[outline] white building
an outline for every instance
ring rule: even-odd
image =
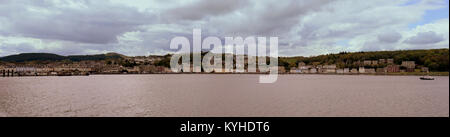
[[[343,73],[350,73],[350,69],[348,68],[344,68],[343,71]]]
[[[363,67],[359,67],[359,73],[365,73],[365,68]]]
[[[317,69],[315,68],[311,68],[309,71],[309,73],[317,73]]]

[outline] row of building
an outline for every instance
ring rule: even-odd
[[[127,73],[136,74],[159,73],[169,73],[171,72],[169,68],[161,66],[157,66],[147,63],[141,62],[137,65],[132,67],[125,67],[118,64],[111,64],[105,63],[108,61],[82,61],[78,62],[65,63],[61,62],[55,62],[47,64],[24,64],[6,63],[0,64],[0,75],[5,77],[10,76],[61,76],[78,75],[101,74],[120,74]]]
[[[136,65],[129,67],[125,67],[114,61],[85,61],[65,63],[63,62],[55,62],[47,64],[26,64],[20,65],[12,63],[0,64],[0,76],[29,76],[74,75],[105,74],[121,74],[125,73],[130,74],[141,74],[164,73],[172,73],[171,68],[160,66],[156,66],[154,61],[158,61],[163,58],[159,56],[155,57],[136,57],[130,58],[126,61],[133,61]],[[375,73],[384,73],[407,72],[414,72],[416,68],[416,65],[414,61],[404,61],[399,65],[394,63],[394,59],[381,59],[377,60],[365,60],[356,62],[359,67],[355,68],[339,68],[336,64],[322,65],[308,65],[303,62],[298,63],[298,67],[294,67],[287,70],[281,66],[278,69],[279,73],[327,73],[344,74]],[[222,70],[220,71],[214,71],[214,73],[222,73],[235,72],[234,68],[229,68],[229,70],[215,68],[215,70]],[[428,71],[427,67],[422,67],[422,71]],[[194,70],[190,64],[190,73]],[[249,72],[246,68],[243,73]],[[258,68],[255,73],[259,73]]]
[[[367,60],[363,61],[363,65],[357,68],[339,68],[335,65],[337,64],[325,65],[307,65],[303,62],[300,62],[296,68],[295,67],[290,69],[288,73],[327,73],[346,74],[350,74],[355,73],[353,74],[364,73],[384,73],[407,72],[414,72],[416,68],[416,65],[414,61],[402,61],[402,64],[400,65],[395,64],[393,59],[381,59],[379,60]],[[385,67],[366,67],[368,66],[372,66],[380,64],[381,63],[385,64]],[[422,71],[428,71],[428,68],[424,67],[421,67]],[[281,73],[286,72],[283,68],[279,69]]]

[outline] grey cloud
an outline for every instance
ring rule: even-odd
[[[433,32],[418,35],[399,42],[402,38],[403,30],[410,31],[406,26],[421,19],[425,10],[434,8],[431,6],[420,2],[412,6],[398,6],[400,2],[388,0],[367,1],[353,0],[263,0],[197,0],[187,1],[166,0],[144,1],[142,6],[128,7],[127,5],[134,6],[139,3],[115,4],[113,0],[83,0],[79,1],[63,0],[58,3],[54,0],[31,1],[27,0],[0,0],[0,38],[16,37],[33,38],[61,43],[45,49],[40,48],[36,45],[30,45],[20,48],[13,45],[0,45],[1,54],[7,54],[17,52],[45,51],[61,54],[82,54],[106,51],[113,51],[130,55],[144,55],[157,52],[162,53],[170,51],[169,47],[170,39],[176,36],[184,36],[191,39],[193,28],[202,28],[202,37],[211,36],[216,36],[222,39],[227,36],[260,36],[267,37],[274,36],[279,37],[280,53],[286,55],[320,54],[326,52],[346,47],[334,47],[339,40],[352,41],[347,46],[354,50],[385,50],[415,46],[422,46],[421,43],[436,43],[448,38],[440,36]],[[84,5],[79,8],[68,7],[63,5],[72,2],[80,3]],[[129,39],[120,39],[126,32],[140,32],[129,36]],[[389,30],[402,30],[401,34]],[[12,43],[21,43],[11,39]],[[141,3],[143,1],[133,1]],[[139,40],[134,39],[136,36]]]
[[[414,20],[415,16],[403,16],[407,13],[399,7],[400,8],[385,8],[391,6],[392,1],[361,1],[343,0],[341,1],[334,1],[329,4],[321,11],[312,13],[313,17],[306,21],[301,21],[302,28],[297,33],[301,39],[301,45],[307,45],[312,41],[320,41],[330,39],[351,39],[356,37],[373,33],[380,33],[380,30],[389,30],[400,27],[399,24],[407,24]],[[393,41],[396,39],[387,39],[382,35],[387,35],[383,33],[379,36],[381,40]],[[413,14],[418,11],[410,11],[409,13]],[[333,28],[336,24],[337,28]],[[396,34],[389,34],[394,36]],[[399,37],[397,35],[393,38]],[[385,14],[391,14],[388,16]]]
[[[9,53],[20,53],[25,51],[26,52],[36,52],[39,50],[34,47],[34,46],[27,43],[23,43],[19,44],[0,44],[0,46],[2,53],[0,53],[0,54]],[[6,54],[4,55],[0,55],[1,56],[3,56],[8,55]]]
[[[385,49],[387,48],[385,47],[390,47],[389,44],[391,43],[381,44],[377,41],[373,40],[375,41],[368,41],[364,42],[361,48],[362,51],[379,51]]]
[[[247,1],[245,0],[199,0],[197,2],[185,5],[181,5],[181,6],[170,9],[164,13],[166,15],[169,20],[175,20],[179,19],[188,20],[198,20],[208,16],[212,16],[225,14],[233,11],[241,7],[245,6],[245,5]]]
[[[260,4],[259,6],[251,7],[247,9],[242,11],[246,16],[242,17],[237,20],[229,20],[225,23],[234,24],[229,28],[225,28],[233,32],[246,32],[261,35],[276,35],[287,34],[292,28],[300,23],[303,15],[314,12],[320,10],[324,6],[331,2],[331,0],[319,0],[309,1],[287,0],[282,2],[276,1],[267,1],[263,4],[259,3],[261,1],[254,1],[256,5]]]
[[[8,9],[10,14],[6,15],[1,15],[7,20],[11,27],[6,30],[17,35],[28,37],[62,40],[85,43],[110,43],[115,41],[117,35],[129,31],[136,30],[137,26],[154,22],[157,17],[149,13],[142,13],[133,8],[101,2],[96,2],[91,1],[87,2],[84,2],[87,8],[79,9],[58,7],[58,5],[50,2],[47,3],[43,2],[39,4],[31,5],[25,5],[31,3],[24,2],[25,4],[19,2],[9,5],[12,9]],[[38,13],[30,11],[26,8],[30,6],[38,8],[42,8],[51,13]],[[0,8],[4,9],[5,7]]]
[[[404,41],[405,43],[418,45],[423,44],[432,44],[437,43],[444,40],[443,36],[441,35],[439,35],[432,31],[428,31],[430,32],[420,32],[415,36],[411,37]]]
[[[399,33],[394,31],[389,31],[391,32],[386,32],[378,35],[378,40],[381,42],[390,43],[394,43],[399,41],[402,37],[403,36]]]
[[[109,50],[114,47],[112,45],[104,44],[79,44],[68,42],[70,43],[64,43],[64,44],[57,47],[45,47],[37,48],[34,44],[30,43],[9,44],[5,43],[0,44],[0,57],[3,56],[11,55],[12,54],[25,53],[36,52],[34,53],[43,52],[54,53],[64,55],[72,55],[85,54],[90,53],[87,51],[100,51],[98,52],[105,51]]]
[[[163,51],[166,52],[173,52],[177,51],[175,50],[170,49],[170,42],[172,38],[180,36],[183,37],[187,37],[192,43],[192,32],[188,33],[173,32],[165,30],[160,31],[150,30],[147,30],[140,32],[138,38],[143,41],[134,42],[136,41],[122,41],[118,44],[114,44],[112,49],[117,52],[129,55],[145,55],[148,53],[154,53]]]

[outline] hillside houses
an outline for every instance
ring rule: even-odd
[[[318,65],[307,64],[303,62],[299,62],[297,68],[293,67],[290,72],[291,73],[305,73],[310,74],[317,73],[330,74],[328,73],[335,74],[366,74],[385,73],[408,72],[414,72],[416,66],[414,61],[402,61],[401,65],[394,64],[394,59],[381,59],[377,60],[367,60],[355,62],[357,67],[349,68],[339,68],[336,64]]]
[[[415,66],[416,66],[414,61],[402,61],[401,67],[402,67],[406,68],[406,72],[414,72]]]

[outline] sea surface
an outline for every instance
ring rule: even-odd
[[[26,117],[43,116],[114,116],[162,117],[175,116],[189,117],[212,116],[226,116],[237,117],[246,116],[269,117],[281,117],[288,116],[292,117],[319,116],[332,117],[339,116],[354,116],[359,117],[374,116],[379,117],[414,116],[449,116],[449,77],[435,77],[437,80],[429,81],[419,80],[419,76],[379,76],[357,75],[279,75],[277,83],[269,84],[258,84],[259,75],[245,74],[155,74],[153,75],[103,75],[56,77],[0,77],[0,116]]]

